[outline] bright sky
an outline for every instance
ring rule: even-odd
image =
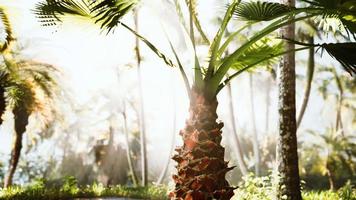
[[[73,19],[67,19],[64,24],[57,28],[41,27],[30,11],[37,0],[0,0],[1,5],[6,5],[18,39],[26,48],[24,54],[32,58],[55,65],[63,72],[65,82],[64,86],[72,91],[72,98],[80,105],[92,105],[91,110],[77,120],[80,127],[80,138],[89,141],[91,136],[95,136],[108,130],[108,122],[106,121],[93,128],[87,127],[87,124],[95,123],[101,117],[108,117],[112,111],[121,111],[123,98],[137,97],[137,79],[136,68],[129,68],[135,65],[133,45],[134,37],[124,29],[118,28],[114,34],[106,35],[100,32],[98,27],[87,22]],[[142,67],[143,71],[144,103],[146,111],[148,140],[152,143],[149,146],[149,154],[152,159],[152,166],[166,159],[170,145],[172,130],[172,112],[175,101],[177,112],[177,129],[182,128],[187,115],[188,103],[182,82],[177,69],[169,68],[142,44],[143,58]],[[172,58],[167,41],[161,28],[164,26],[182,58],[188,71],[192,58],[188,56],[191,51],[191,47],[185,44],[184,35],[179,26],[174,8],[162,0],[149,0],[149,4],[145,2],[140,11],[140,33],[145,36]],[[244,75],[238,80],[234,81],[233,90],[239,127],[247,130],[246,135],[251,133],[251,116],[248,83],[248,76]],[[303,123],[303,128],[314,129],[323,129],[334,121],[334,106],[324,106],[320,97],[313,95],[310,104],[313,108],[307,111]],[[256,115],[259,135],[262,139],[265,134],[264,126],[265,122],[265,88],[266,82],[265,75],[260,75],[255,82],[255,95]],[[212,19],[223,7],[217,6],[216,0],[205,0],[199,6],[200,17],[211,39],[217,28],[211,23]],[[271,93],[272,103],[270,109],[271,113],[269,126],[271,132],[277,128],[277,98],[276,83],[271,83],[275,85]],[[1,136],[0,151],[8,154],[10,145],[10,134],[3,130],[10,130],[12,126],[11,120],[7,121],[2,129]],[[219,97],[221,119],[226,122],[226,130],[230,129],[227,110],[227,99],[224,91]],[[300,84],[297,99],[301,99],[303,85]],[[132,24],[132,16],[128,15],[125,20]],[[98,102],[92,102],[94,97],[102,100]],[[118,129],[122,124],[118,116]],[[107,96],[109,100],[105,100],[101,96]],[[78,146],[84,151],[86,146]],[[304,73],[304,69],[298,71]],[[314,88],[313,93],[317,93]],[[206,51],[203,47],[202,52]]]

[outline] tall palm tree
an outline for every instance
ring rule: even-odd
[[[138,78],[139,96],[139,121],[140,131],[141,153],[141,178],[142,186],[146,186],[148,181],[148,169],[147,162],[146,131],[145,113],[144,104],[143,92],[142,75],[142,71],[141,60],[142,62],[140,47],[140,41],[136,36],[135,41],[135,45],[136,61]],[[135,31],[137,32],[139,28],[138,14],[138,10],[136,10],[134,15]]]
[[[295,59],[295,44],[291,42],[285,44],[285,49],[291,51],[282,57],[279,69],[280,69],[278,84],[279,92],[279,100],[278,104],[279,116],[279,133],[277,153],[278,153],[278,169],[280,180],[278,190],[278,198],[282,198],[282,196],[286,195],[292,200],[301,200],[300,181],[298,164],[297,143],[297,137],[296,132],[297,128],[296,121],[296,111],[295,92],[296,88]],[[284,27],[282,27],[280,33],[282,38],[288,38],[295,41],[295,22],[293,22]],[[290,7],[294,7],[296,0],[282,0],[281,2]]]
[[[52,75],[51,75],[55,70],[52,66],[30,61],[23,60],[9,59],[4,56],[5,61],[1,65],[0,73],[3,73],[6,78],[1,81],[1,87],[6,91],[5,93],[6,105],[10,107],[14,115],[14,122],[15,132],[14,141],[12,149],[8,172],[5,178],[4,185],[6,187],[12,185],[12,179],[14,174],[21,154],[23,134],[25,133],[29,118],[31,114],[39,112],[43,114],[43,117],[50,117],[46,116],[54,111],[49,109],[51,109],[53,105],[51,99],[54,95],[56,84]]]
[[[11,25],[7,15],[4,9],[0,7],[0,17],[1,23],[4,28],[6,36],[5,37],[5,41],[0,46],[0,53],[1,55],[5,53],[9,48],[10,44],[15,40],[13,36],[12,26]],[[0,87],[0,125],[2,124],[3,120],[2,121],[2,116],[5,111],[6,107],[5,92],[6,92],[4,87]],[[1,73],[1,81],[4,85],[5,84],[7,77],[6,73]]]
[[[0,12],[1,22],[4,28],[6,34],[5,41],[0,47],[0,52],[3,60],[0,64],[0,126],[3,121],[1,117],[5,113],[6,107],[10,107],[14,115],[14,121],[15,135],[9,165],[9,169],[5,177],[4,183],[4,187],[10,186],[19,160],[22,147],[22,142],[24,131],[25,133],[29,117],[32,113],[41,111],[43,115],[47,111],[53,112],[45,107],[52,105],[50,99],[54,93],[54,88],[56,84],[53,78],[52,73],[56,71],[54,67],[49,65],[29,60],[19,59],[11,46],[15,39],[13,35],[12,27],[8,17],[4,9],[0,7]]]
[[[297,49],[276,51],[276,43],[260,41],[280,28],[292,23],[317,16],[340,18],[348,31],[352,34],[356,33],[354,22],[346,16],[356,16],[352,6],[347,6],[348,1],[339,2],[335,4],[327,3],[330,1],[318,0],[311,0],[308,7],[297,7],[268,2],[242,2],[238,0],[232,0],[228,7],[220,27],[209,46],[209,61],[206,67],[200,64],[196,54],[192,55],[194,63],[194,77],[192,83],[188,78],[177,54],[171,43],[171,47],[176,59],[176,65],[150,42],[141,35],[125,24],[122,18],[132,8],[136,6],[138,0],[101,0],[97,1],[81,0],[47,0],[37,4],[35,11],[45,25],[55,24],[62,21],[62,15],[71,15],[87,17],[109,31],[120,25],[135,35],[158,55],[168,65],[173,67],[177,65],[183,77],[190,101],[190,114],[185,127],[179,132],[183,139],[183,146],[177,148],[177,154],[172,158],[178,163],[177,167],[178,173],[173,176],[176,185],[174,191],[169,195],[173,199],[230,199],[233,195],[233,189],[225,179],[226,173],[232,169],[224,159],[224,149],[221,145],[223,123],[217,122],[218,115],[216,111],[218,104],[217,95],[226,85],[231,80],[247,70],[260,65],[269,60],[291,52],[304,50],[316,45],[323,48],[341,62],[344,68],[354,74],[356,70],[356,61],[353,56],[356,51],[356,43],[326,44],[305,45]],[[262,21],[271,21],[257,33],[253,35],[236,49],[225,56],[224,52],[238,34],[250,26]],[[237,31],[230,36],[222,43],[225,31],[234,14],[238,20],[246,21],[246,26],[239,27]],[[193,1],[189,1],[189,33],[193,48],[195,49]],[[229,78],[224,79],[230,69],[237,70]]]

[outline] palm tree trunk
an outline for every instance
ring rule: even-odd
[[[233,169],[228,167],[228,162],[224,162],[224,156],[225,150],[221,145],[223,123],[217,123],[217,115],[216,111],[218,103],[216,97],[211,100],[206,98],[205,93],[191,89],[190,114],[185,127],[180,133],[183,139],[183,145],[175,150],[179,153],[172,158],[177,162],[177,174],[173,176],[175,184],[175,190],[170,193],[170,199],[186,199],[199,200],[210,199],[229,200],[233,195],[233,189],[225,179],[226,173]]]
[[[137,61],[137,66],[138,80],[139,88],[140,108],[140,133],[141,153],[141,164],[142,182],[142,186],[146,186],[148,181],[147,160],[146,138],[145,118],[144,105],[143,98],[142,77],[141,60],[141,56],[139,44],[139,40],[136,36],[136,45],[135,49]],[[135,31],[138,32],[138,12],[136,9],[134,18],[135,24]]]
[[[136,173],[133,166],[133,163],[131,155],[131,149],[129,139],[129,131],[127,123],[126,111],[125,110],[122,114],[124,119],[124,129],[126,145],[126,154],[128,162],[130,173],[133,183],[133,184],[136,188],[138,185],[138,181]]]
[[[335,189],[335,178],[332,167],[331,166],[327,158],[326,166],[326,170],[328,178],[330,189],[330,190],[334,191]]]
[[[279,113],[279,132],[278,147],[277,151],[278,155],[278,170],[280,178],[278,192],[278,198],[280,199],[284,196],[286,196],[288,200],[301,200],[300,182],[298,162],[297,143],[297,139],[296,132],[297,128],[296,119],[295,86],[295,82],[296,78],[295,73],[295,53],[289,53],[284,56],[280,64],[279,87],[279,103],[278,107]],[[285,27],[281,28],[281,36],[284,38],[295,39],[295,24],[292,24]],[[295,0],[282,0],[286,5],[293,6],[295,5]],[[285,47],[287,51],[295,48],[293,43],[288,42]]]
[[[308,104],[309,100],[312,82],[314,73],[315,65],[315,48],[313,47],[312,46],[309,50],[309,56],[307,72],[306,76],[307,78],[307,85],[306,83],[303,99],[302,104],[300,108],[298,117],[297,118],[297,127],[298,129],[301,123]],[[314,43],[314,39],[313,37],[309,37],[309,44],[313,44]]]
[[[243,158],[243,155],[239,138],[237,133],[236,120],[234,111],[234,107],[232,93],[231,85],[230,81],[227,85],[228,97],[229,101],[230,121],[231,122],[233,131],[231,133],[233,139],[232,140],[234,144],[233,147],[236,154],[239,167],[240,170],[243,176],[246,176],[248,172],[247,169],[246,164]]]
[[[260,160],[259,145],[257,131],[256,125],[255,110],[254,99],[253,82],[253,78],[252,74],[249,74],[249,78],[250,94],[251,112],[252,117],[253,135],[253,145],[255,160],[255,175],[258,176],[260,175]]]
[[[341,114],[342,108],[343,103],[344,89],[341,82],[340,78],[339,78],[337,73],[335,69],[333,69],[333,73],[334,77],[338,90],[339,93],[338,98],[338,103],[336,113],[336,118],[335,127],[336,131],[337,131],[341,130],[341,134],[344,135],[343,129],[342,116]]]
[[[5,91],[4,87],[0,86],[0,125],[2,125],[3,121],[2,117],[6,109],[5,93]]]
[[[15,173],[20,157],[21,154],[22,144],[23,135],[26,130],[26,127],[28,123],[29,113],[25,110],[18,107],[14,107],[16,108],[13,110],[15,122],[15,136],[14,143],[9,164],[9,169],[6,176],[5,177],[4,183],[4,187],[8,187],[12,185],[13,177]]]

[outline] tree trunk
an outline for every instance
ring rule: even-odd
[[[29,114],[26,110],[16,107],[13,109],[15,124],[15,134],[14,143],[9,164],[9,169],[6,176],[5,175],[4,186],[5,188],[10,186],[12,185],[13,177],[17,167],[20,158],[22,146],[22,141],[24,132],[26,131],[26,127],[28,123]]]
[[[6,109],[5,91],[4,87],[0,86],[0,125],[2,125],[3,121],[2,117]]]
[[[280,199],[284,196],[286,196],[288,200],[301,200],[300,182],[298,162],[297,143],[296,128],[297,130],[296,117],[295,90],[295,53],[290,53],[284,56],[280,64],[279,87],[279,103],[278,107],[279,113],[279,136],[277,153],[278,151],[278,169],[280,178],[278,192],[278,198]],[[295,39],[295,25],[291,24],[281,29],[281,36],[290,39]],[[294,6],[295,4],[295,0],[283,0],[281,1],[287,5]],[[288,42],[285,46],[286,50],[291,50],[295,48],[293,43]]]
[[[236,154],[239,168],[243,176],[247,175],[248,171],[247,170],[246,164],[243,158],[243,155],[239,138],[237,133],[236,120],[234,111],[234,107],[232,93],[231,85],[230,81],[227,85],[228,96],[229,100],[230,122],[232,126],[232,132],[231,134],[233,138],[232,141],[234,145],[233,146],[234,150]]]
[[[131,151],[129,139],[129,131],[127,123],[126,111],[125,110],[122,114],[124,119],[124,129],[126,145],[126,154],[128,162],[131,178],[132,178],[133,184],[135,187],[138,186],[138,181],[136,173],[133,166],[133,163],[131,155]]]
[[[177,162],[177,174],[173,176],[175,184],[175,190],[170,193],[171,199],[180,199],[199,200],[210,199],[229,200],[233,195],[233,189],[226,180],[225,176],[228,171],[232,170],[224,160],[225,149],[221,145],[223,123],[217,123],[217,115],[216,111],[218,103],[216,97],[212,100],[206,99],[204,93],[194,90],[191,91],[190,116],[186,123],[186,127],[179,132],[183,139],[183,145],[175,150],[179,153],[172,158]]]
[[[138,79],[139,89],[140,107],[139,111],[140,115],[140,120],[139,118],[140,124],[140,133],[141,153],[141,164],[142,182],[142,186],[146,186],[148,181],[147,163],[147,159],[146,138],[145,118],[144,105],[143,98],[142,77],[141,60],[141,56],[139,44],[139,40],[136,36],[136,45],[135,49],[137,61],[137,67]],[[138,13],[136,9],[134,18],[135,24],[135,31],[138,32]]]
[[[339,78],[337,73],[335,69],[333,69],[333,73],[334,77],[338,90],[339,94],[338,95],[338,99],[337,97],[338,103],[336,112],[336,116],[335,129],[337,131],[341,130],[341,134],[344,135],[342,119],[342,111],[344,91],[340,78]]]
[[[304,93],[302,104],[300,108],[299,113],[297,120],[297,128],[299,127],[301,123],[308,104],[309,100],[312,82],[314,73],[315,65],[315,48],[313,47],[309,49],[309,55],[307,72],[306,77],[307,77],[307,81]],[[309,44],[313,44],[314,43],[314,39],[313,37],[309,37]]]
[[[331,164],[330,162],[329,164],[329,159],[327,159],[326,166],[326,170],[328,178],[330,189],[330,190],[334,191],[335,189],[335,178]]]
[[[249,78],[250,94],[251,112],[252,119],[253,133],[253,145],[255,160],[255,175],[258,176],[260,175],[260,160],[259,145],[257,131],[256,125],[255,110],[254,99],[253,82],[253,78],[252,74],[249,74]]]

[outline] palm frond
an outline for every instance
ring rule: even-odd
[[[37,3],[35,7],[34,12],[36,15],[40,20],[39,21],[45,26],[50,26],[57,25],[57,23],[62,21],[61,17],[65,15],[71,15],[84,17],[91,18],[90,8],[90,4],[89,1],[83,0],[45,0],[45,1]]]
[[[123,23],[120,24],[132,33],[143,42],[160,58],[166,63],[164,64],[166,64],[171,67],[175,67],[171,59],[170,59],[164,54],[160,51],[159,52],[158,48],[149,41],[134,30],[125,24]]]
[[[356,72],[356,43],[338,43],[334,44],[322,44],[321,47],[326,50],[329,54],[331,56],[341,63],[343,67],[350,75],[354,75]]]
[[[234,16],[239,19],[247,21],[266,21],[274,19],[280,16],[289,12],[296,8],[282,4],[271,2],[264,2],[259,1],[255,2],[244,2],[239,5],[235,10],[234,12]]]
[[[355,38],[356,38],[356,1],[354,0],[301,0],[310,4],[314,7],[319,8],[323,11],[322,12],[321,14],[324,19],[333,18],[340,20],[340,24],[345,28],[345,30]]]
[[[194,24],[197,29],[203,40],[206,44],[210,44],[210,42],[208,38],[203,30],[203,29],[200,22],[198,17],[197,6],[197,1],[195,0],[185,0],[186,3],[189,9],[190,14],[192,15],[192,19]]]
[[[0,18],[5,30],[6,36],[4,44],[0,45],[0,52],[2,53],[6,50],[7,50],[10,45],[15,39],[13,35],[12,27],[10,22],[4,10],[0,6]]]
[[[136,0],[99,0],[101,1],[96,1],[96,3],[91,7],[91,11],[94,15],[94,17],[96,20],[95,22],[100,24],[102,28],[106,28],[109,32],[121,22],[119,20],[131,10],[134,8],[138,1]]]
[[[283,46],[283,42],[279,40],[272,40],[267,38],[263,38],[258,42],[254,44],[243,53],[239,58],[232,66],[232,68],[236,70],[240,70],[245,67],[253,64],[261,60],[263,60],[270,57],[270,55],[276,55],[282,53],[284,50]],[[270,66],[276,63],[278,59],[276,57],[274,58],[265,60],[264,62],[260,62],[257,66]]]

